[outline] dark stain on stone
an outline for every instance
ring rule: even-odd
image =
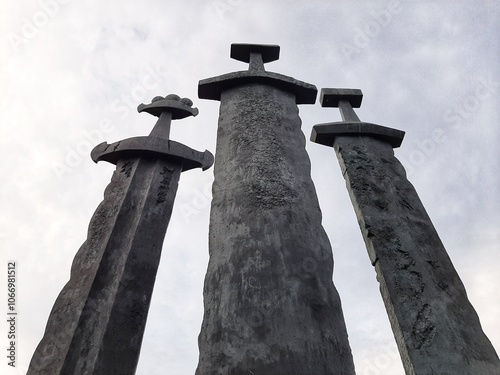
[[[398,256],[397,267],[400,269],[408,269],[413,266],[415,265],[415,261],[410,255],[408,252],[402,251],[401,250],[397,252]]]
[[[373,204],[378,208],[383,211],[387,211],[388,209],[388,202],[381,199],[377,199],[373,201]]]
[[[431,307],[427,304],[424,304],[418,313],[415,321],[412,327],[412,334],[414,342],[414,348],[419,349],[431,345],[434,339],[436,332],[436,328],[430,319],[432,311]]]
[[[400,201],[402,206],[406,207],[408,209],[413,211],[414,209],[413,207],[406,198],[402,197],[401,197]]]
[[[127,176],[125,177],[130,177],[132,170],[134,162],[135,161],[128,161],[124,163],[120,171],[120,172],[125,174]]]
[[[171,180],[174,170],[164,166],[162,170],[160,173],[163,177],[160,183],[160,185],[158,189],[157,198],[156,204],[160,204],[166,201],[166,197],[167,197],[169,189],[169,184]]]
[[[441,268],[438,262],[433,260],[427,260],[427,263],[433,268],[438,269],[436,268]]]

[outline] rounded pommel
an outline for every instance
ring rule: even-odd
[[[361,105],[363,95],[361,90],[357,89],[350,89],[328,88],[322,88],[320,96],[320,102],[322,107],[339,107],[339,101],[348,101],[353,108],[359,108]]]
[[[139,113],[146,112],[158,117],[164,112],[168,112],[172,113],[172,119],[180,119],[185,118],[189,116],[195,116],[199,113],[198,109],[192,107],[193,103],[189,98],[181,98],[175,94],[170,94],[165,97],[158,96],[152,99],[151,104],[140,104],[137,109]]]
[[[271,62],[279,59],[280,46],[276,45],[250,44],[232,43],[231,48],[230,57],[236,60],[248,63],[250,62],[250,57],[251,53],[256,53],[261,54],[263,63]]]

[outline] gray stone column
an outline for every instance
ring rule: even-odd
[[[401,144],[405,132],[359,121],[352,107],[360,107],[362,95],[360,90],[339,89],[322,89],[321,104],[326,107],[340,107],[344,122],[314,125],[311,140],[334,148],[338,158],[366,245],[371,262],[375,268],[382,295],[406,373],[410,375],[500,375],[500,363],[494,348],[482,330],[477,314],[469,301],[464,287],[443,245],[412,184],[407,180],[405,170],[394,154],[393,148]]]
[[[232,44],[231,57],[250,63],[250,70],[233,73],[199,82],[199,98],[221,100],[211,209],[209,243],[210,259],[204,287],[205,312],[199,340],[200,356],[197,375],[231,374],[288,375],[355,374],[339,296],[332,282],[333,262],[331,246],[321,223],[321,214],[314,186],[310,176],[310,162],[306,151],[297,104],[314,104],[317,92],[314,86],[274,73],[265,72],[262,63],[278,58],[279,46],[243,45]]]
[[[50,314],[45,333],[33,356],[27,375],[59,375],[135,374],[150,302],[164,238],[171,214],[181,171],[197,167],[208,168],[213,164],[213,156],[207,151],[201,153],[168,139],[171,120],[196,115],[198,111],[189,99],[181,99],[175,95],[170,95],[165,98],[156,97],[151,104],[139,106],[139,111],[145,111],[160,117],[150,136],[127,139],[110,145],[104,143],[97,146],[92,152],[92,157],[95,162],[103,160],[116,164],[117,168],[104,194],[104,199],[95,212],[90,222],[87,239],[75,256],[71,270],[71,278],[59,295]]]

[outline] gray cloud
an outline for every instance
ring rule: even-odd
[[[324,87],[360,87],[366,95],[358,114],[364,120],[407,131],[406,139],[397,151],[421,197],[465,285],[490,340],[499,349],[500,337],[497,320],[500,303],[493,288],[500,280],[494,265],[498,263],[499,196],[498,191],[498,102],[500,77],[495,43],[498,39],[498,5],[493,2],[422,2],[415,4],[407,1],[343,2],[256,1],[130,2],[57,2],[59,8],[50,15],[38,2],[1,6],[3,16],[0,79],[0,108],[2,163],[1,265],[14,258],[20,263],[20,365],[26,367],[43,332],[52,304],[68,278],[72,258],[85,239],[88,222],[110,178],[113,166],[92,163],[85,148],[101,143],[149,133],[155,118],[135,112],[136,105],[172,92],[192,98],[201,115],[173,125],[172,138],[201,150],[215,150],[218,102],[197,100],[197,80],[245,68],[246,64],[228,59],[230,42],[280,43],[281,59],[266,68]],[[207,263],[208,205],[197,202],[196,213],[187,219],[181,208],[190,207],[213,177],[212,172],[189,171],[181,177],[176,204],[166,239],[137,374],[192,374],[197,364],[197,338],[202,318],[202,286]],[[342,299],[358,373],[402,374],[402,369],[379,292],[333,150],[309,143],[307,147],[327,231],[335,249],[335,281]],[[337,111],[316,106],[300,106],[304,135],[308,138],[313,124],[340,120]],[[68,167],[58,174],[56,166]],[[46,23],[40,12],[48,14]]]

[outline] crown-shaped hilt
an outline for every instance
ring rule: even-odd
[[[150,135],[152,136],[169,139],[171,123],[172,120],[181,119],[191,116],[195,116],[199,113],[198,109],[192,107],[193,103],[189,98],[181,98],[175,94],[170,94],[165,97],[157,96],[153,98],[151,104],[140,104],[138,107],[138,113],[147,112],[159,118]]]

